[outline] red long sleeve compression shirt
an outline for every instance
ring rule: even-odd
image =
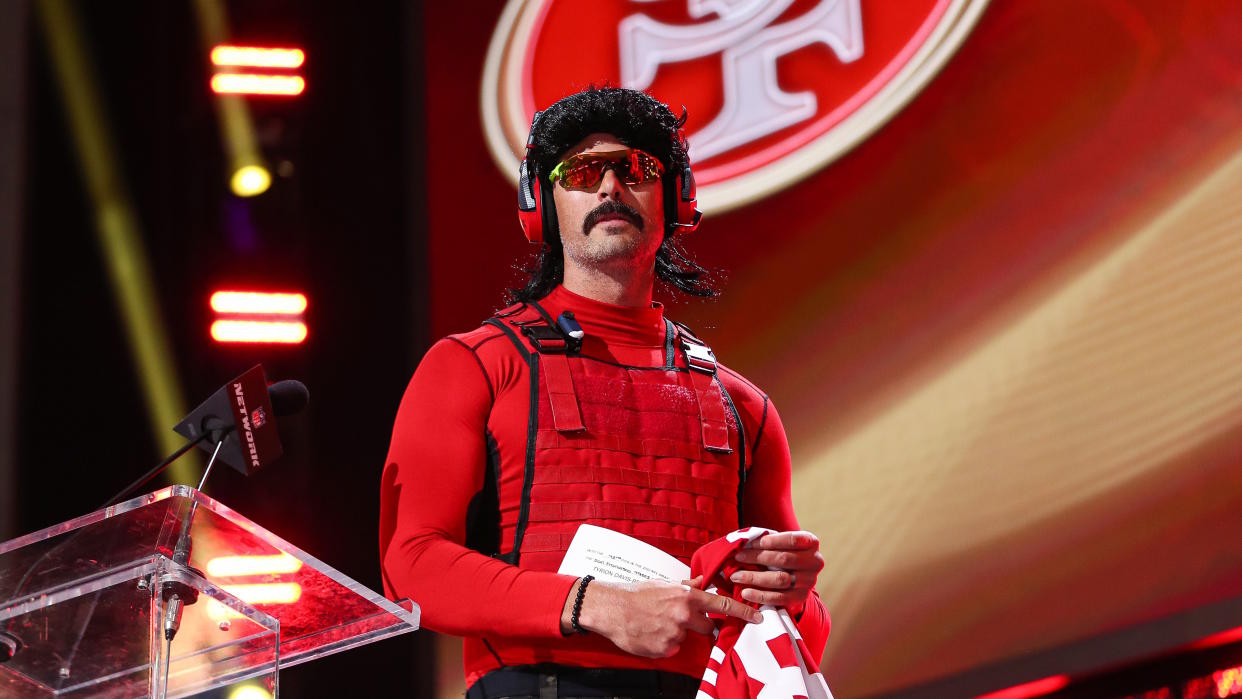
[[[468,638],[465,659],[468,683],[497,666],[535,662],[557,662],[571,665],[652,668],[700,676],[711,643],[687,644],[679,655],[661,661],[631,656],[599,639],[564,639],[560,629],[561,612],[576,579],[549,572],[524,570],[466,547],[468,510],[479,504],[490,456],[498,465],[499,489],[521,487],[530,404],[528,365],[498,329],[486,325],[475,331],[441,340],[428,351],[409,384],[397,414],[381,490],[380,543],[386,593],[393,598],[408,597],[420,605],[425,628]],[[744,523],[781,531],[798,529],[790,498],[790,457],[781,421],[767,397],[739,375],[721,365],[718,375],[733,399],[748,436],[749,467],[743,502]],[[633,309],[603,304],[558,289],[540,303],[554,317],[571,306],[587,334],[582,354],[632,366],[659,367],[664,361],[664,323],[661,307]],[[814,594],[803,612],[799,626],[811,652],[822,655],[829,626],[828,615]]]

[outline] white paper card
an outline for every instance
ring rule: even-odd
[[[574,576],[594,575],[595,579],[609,582],[632,583],[652,579],[658,579],[678,583],[690,577],[690,568],[677,559],[656,547],[624,534],[605,528],[583,523],[578,529],[557,572]]]

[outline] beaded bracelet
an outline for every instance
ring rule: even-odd
[[[579,619],[586,589],[589,583],[595,579],[593,575],[586,575],[580,581],[572,611],[571,618],[571,626],[574,631],[579,634],[586,634],[589,632],[580,625]]]

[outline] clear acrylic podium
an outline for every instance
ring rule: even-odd
[[[278,669],[417,629],[420,610],[411,602],[393,603],[189,486],[172,486],[52,527],[0,544],[0,635],[19,646],[13,658],[0,665],[0,697],[19,699],[39,697],[182,697],[250,678],[263,678],[278,692]],[[161,592],[170,583],[198,592],[196,602],[186,605],[170,649],[166,644],[162,624],[166,602]],[[174,564],[173,552],[184,523],[192,512],[189,566]]]

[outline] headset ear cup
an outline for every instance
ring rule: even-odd
[[[697,190],[695,180],[691,168],[687,165],[676,179],[675,183],[676,215],[676,227],[679,232],[687,233],[694,231],[698,226],[702,214],[696,209],[697,199]]]
[[[518,197],[518,218],[526,238],[533,243],[543,242],[543,216],[541,202],[542,188],[532,178],[529,168],[528,162],[525,158],[521,164],[519,172]]]
[[[539,195],[542,231],[541,240],[546,241],[551,235],[559,239],[559,226],[553,191],[553,185],[545,179],[541,179],[537,188]]]
[[[518,218],[527,240],[533,243],[543,242],[545,231],[549,229],[544,225],[545,217],[541,200],[544,191],[538,173],[528,157],[534,146],[536,129],[544,112],[536,111],[533,116],[526,143],[526,155],[520,164],[518,190]]]

